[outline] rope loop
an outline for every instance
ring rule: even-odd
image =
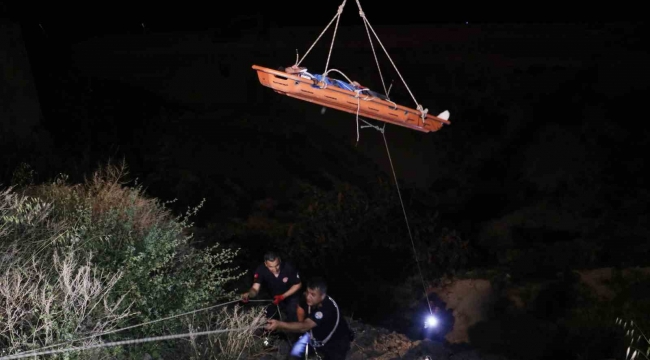
[[[421,104],[418,104],[417,107],[417,111],[418,109],[421,113],[421,117],[423,120],[427,118],[426,117],[428,113],[428,108],[425,109]]]

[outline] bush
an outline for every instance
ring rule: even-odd
[[[239,250],[220,249],[218,244],[200,249],[193,248],[190,218],[201,208],[202,204],[176,217],[158,200],[145,197],[141,186],[126,187],[124,181],[126,166],[117,167],[110,164],[96,172],[82,184],[70,185],[64,175],[49,183],[24,187],[19,194],[10,188],[3,192],[0,204],[0,250],[3,254],[2,264],[6,280],[18,276],[29,280],[20,291],[37,300],[40,290],[54,291],[51,284],[58,284],[62,287],[58,296],[66,300],[60,306],[68,306],[70,314],[76,314],[85,309],[100,310],[99,306],[89,307],[89,304],[114,304],[93,317],[67,317],[55,320],[61,332],[52,332],[22,340],[21,344],[29,348],[82,336],[85,331],[104,331],[110,326],[127,326],[181,313],[210,305],[233,295],[224,289],[225,285],[241,276],[234,267],[228,267]],[[50,269],[69,273],[81,271],[79,279],[92,279],[103,292],[84,294],[83,303],[66,296],[70,282],[56,282],[57,277],[44,270]],[[117,336],[145,337],[185,331],[180,321],[166,321],[123,332]],[[142,351],[163,350],[163,344],[149,343],[142,346]],[[88,262],[92,257],[93,263],[77,269],[70,267],[78,258]],[[32,332],[40,325],[23,323],[23,335]],[[34,264],[30,274],[20,273],[26,271],[25,263]],[[61,259],[61,254],[76,254]],[[105,319],[103,325],[96,325],[101,319]]]
[[[0,244],[4,254],[0,261],[0,301],[3,305],[0,314],[0,339],[1,355],[7,355],[22,351],[32,350],[65,340],[71,340],[81,333],[96,334],[113,329],[118,323],[132,315],[128,304],[123,303],[124,297],[114,294],[115,284],[122,279],[122,272],[109,273],[100,271],[92,261],[92,253],[79,253],[70,248],[55,249],[42,256],[44,250],[34,245],[42,243],[35,240],[41,235],[43,243],[52,242],[62,234],[58,231],[49,233],[45,229],[60,229],[62,225],[48,221],[54,207],[38,199],[21,196],[9,189],[0,192]],[[98,340],[86,340],[83,345],[93,343]]]
[[[181,349],[182,354],[188,354],[190,360],[211,359],[227,360],[232,359],[240,359],[243,354],[253,354],[262,352],[264,346],[261,338],[255,334],[255,329],[240,331],[219,333],[195,338],[191,338],[189,342],[184,342]],[[221,329],[236,329],[263,326],[266,320],[264,307],[257,307],[255,311],[243,311],[242,307],[236,306],[232,308],[223,308],[217,313],[212,313],[207,316],[198,316],[186,319],[183,322],[188,332],[207,331]]]

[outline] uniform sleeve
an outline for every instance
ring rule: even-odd
[[[324,314],[322,311],[322,309],[312,309],[312,310],[311,314],[308,314],[308,317],[313,320],[316,324],[318,326],[320,326],[323,322]]]
[[[312,313],[307,315],[307,317],[313,320],[316,324],[316,326],[317,326],[323,323],[323,313],[319,311],[313,311]],[[316,314],[319,314],[317,317]]]
[[[294,285],[302,283],[301,282],[300,276],[297,269],[295,267],[291,266],[291,271],[289,275],[289,281],[290,285]]]
[[[262,272],[263,268],[261,264],[260,266],[257,267],[253,276],[254,278],[254,283],[262,283]]]

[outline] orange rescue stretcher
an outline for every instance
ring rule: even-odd
[[[445,124],[449,124],[447,111],[437,116],[427,114],[423,118],[422,111],[400,105],[390,100],[384,95],[375,92],[367,88],[352,84],[326,76],[308,73],[304,67],[300,72],[292,73],[279,70],[275,70],[253,64],[253,69],[257,71],[258,78],[261,84],[272,89],[277,93],[360,116],[401,126],[426,133],[438,131]]]

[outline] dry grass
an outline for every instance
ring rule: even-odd
[[[625,321],[620,318],[616,318],[616,324],[626,331],[626,337],[630,337],[630,343],[627,349],[625,359],[634,360],[638,357],[639,358],[650,359],[650,340],[633,320]]]
[[[121,307],[120,301],[109,304],[108,295],[122,274],[98,274],[88,258],[82,265],[73,252],[71,252],[61,256],[55,253],[53,260],[54,268],[42,266],[34,257],[20,266],[5,268],[0,276],[0,303],[4,305],[0,310],[0,344],[3,349],[2,354],[11,354],[20,351],[32,350],[70,339],[77,334],[96,334],[113,329],[116,323],[130,315],[128,307]],[[87,340],[83,345],[91,344],[97,340]]]
[[[120,221],[130,223],[134,230],[140,233],[145,232],[158,224],[169,222],[172,218],[171,214],[157,199],[144,196],[143,189],[139,186],[127,187],[125,179],[128,175],[127,166],[123,163],[119,165],[109,164],[97,170],[81,184],[71,185],[67,183],[67,176],[61,176],[54,182],[31,187],[27,190],[28,194],[49,201],[53,201],[60,211],[77,211],[80,206],[88,210],[93,221],[101,219],[108,213],[115,212],[116,209],[129,209],[129,212],[120,212],[115,214]]]
[[[122,186],[125,184],[121,180],[128,175],[125,163],[120,166],[107,166],[94,173],[91,179],[86,180],[85,196],[93,200],[91,207],[93,219],[99,217],[112,209],[118,209],[129,208],[134,212],[127,214],[121,214],[121,220],[133,222],[133,226],[136,231],[143,232],[153,227],[158,224],[171,220],[170,213],[164,207],[160,206],[157,199],[153,198],[146,198],[142,193],[142,189],[136,186],[132,188]]]
[[[217,245],[203,250],[191,248],[188,220],[201,206],[189,210],[178,218],[159,200],[146,197],[141,186],[125,186],[123,179],[127,174],[125,165],[108,165],[101,168],[80,184],[68,184],[66,175],[51,182],[16,189],[8,188],[0,191],[0,356],[39,349],[63,343],[67,346],[84,346],[101,340],[96,338],[72,343],[70,341],[205,306],[210,302],[229,296],[221,286],[237,277],[235,268],[228,268],[237,251],[230,249],[217,249]],[[181,357],[228,359],[246,355],[250,348],[257,348],[252,330],[196,338],[184,344],[182,340],[161,344],[145,344],[129,349],[127,356],[140,356],[150,351],[175,352]],[[244,312],[237,308],[229,312],[219,312],[183,325],[177,320],[132,331],[127,335],[139,338],[201,329],[242,328],[261,324],[264,320],[261,313]],[[126,349],[112,348],[60,355],[66,358],[88,357],[93,358],[117,354]]]
[[[74,236],[78,229],[67,221],[57,221],[54,215],[54,204],[39,198],[16,192],[11,187],[0,191],[0,289],[0,347],[5,355],[39,348],[75,338],[80,334],[94,334],[113,329],[119,321],[130,315],[129,306],[122,304],[123,297],[114,302],[109,301],[112,289],[123,275],[119,272],[107,274],[99,272],[92,262],[91,253],[78,250],[74,245]],[[61,247],[48,246],[66,241],[67,246]]]
[[[225,360],[236,359],[249,359],[252,354],[260,352],[263,347],[261,338],[255,334],[255,328],[263,326],[266,322],[264,307],[259,307],[246,312],[240,305],[230,308],[222,308],[221,311],[201,316],[196,316],[184,321],[189,332],[205,331],[218,329],[253,328],[249,330],[226,332],[202,337],[192,338],[188,341],[192,360],[213,359]]]

